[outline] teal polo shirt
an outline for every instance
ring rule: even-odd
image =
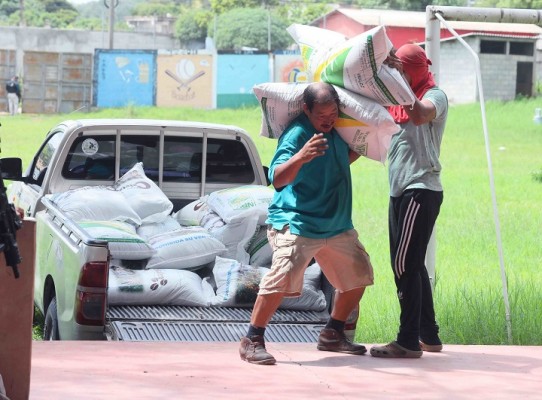
[[[266,223],[279,230],[289,223],[291,233],[310,238],[329,238],[353,228],[352,217],[352,189],[349,156],[349,147],[334,129],[329,133],[325,134],[329,147],[324,156],[319,156],[302,166],[293,182],[275,191],[273,199],[269,206],[269,211]],[[307,116],[303,113],[292,122],[278,140],[278,146],[269,168],[269,179],[273,182],[275,168],[288,160],[301,149],[308,140],[317,132],[310,122]]]

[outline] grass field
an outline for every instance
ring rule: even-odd
[[[443,341],[458,344],[508,344],[502,283],[486,152],[479,104],[451,106],[441,152],[443,168],[444,201],[437,225],[435,307]],[[542,297],[539,285],[542,280],[542,126],[533,123],[534,109],[542,106],[539,100],[520,100],[506,103],[492,102],[487,104],[487,116],[491,155],[511,312],[513,345],[542,345],[542,317],[538,310]],[[398,325],[398,306],[389,259],[387,232],[387,215],[388,193],[386,166],[367,159],[361,159],[352,166],[354,189],[354,223],[371,257],[375,270],[375,285],[367,290],[362,303],[356,338],[362,342],[384,342],[394,339]],[[231,110],[204,110],[127,107],[94,112],[52,116],[30,115],[0,117],[2,146],[1,157],[20,156],[27,165],[47,132],[55,123],[68,119],[95,117],[124,117],[193,120],[235,124],[247,130],[255,141],[264,164],[269,164],[277,142],[259,136],[261,114],[258,108]]]

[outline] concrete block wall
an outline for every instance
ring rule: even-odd
[[[460,104],[476,102],[478,98],[475,61],[470,52],[457,40],[450,40],[441,43],[440,60],[440,70],[439,85],[446,93],[451,104]]]
[[[515,99],[516,81],[516,75],[517,61],[514,56],[502,55],[480,54],[480,61],[482,73],[482,78],[484,93],[484,97],[487,99],[508,101]]]

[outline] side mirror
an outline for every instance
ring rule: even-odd
[[[20,158],[13,157],[9,158],[4,158],[0,159],[0,165],[1,175],[2,179],[11,180],[22,180],[22,161]]]

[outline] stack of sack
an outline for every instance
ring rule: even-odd
[[[108,297],[110,305],[167,305],[208,306],[214,294],[195,271],[214,263],[215,257],[224,253],[227,248],[202,227],[182,227],[171,215],[173,204],[154,182],[145,175],[142,164],[138,163],[111,186],[89,186],[47,196],[68,216],[74,221],[92,238],[107,241],[111,257],[109,277]]]
[[[172,214],[173,204],[154,182],[145,175],[142,164],[138,163],[111,186],[89,186],[47,196],[91,238],[107,241],[111,257],[108,290],[109,305],[163,305],[252,307],[261,279],[271,265],[272,251],[267,239],[266,226],[267,210],[274,193],[273,189],[259,185],[249,185],[217,191],[200,198]],[[301,298],[285,299],[281,308],[322,311],[325,307],[325,297],[319,288],[320,268],[314,267],[307,274],[307,288]]]
[[[385,26],[378,26],[349,40],[337,32],[310,26],[293,24],[287,30],[298,44],[304,64],[311,82],[323,81],[332,84],[337,90],[341,103],[339,119],[336,125],[336,130],[355,152],[368,158],[385,163],[392,135],[400,130],[384,107],[397,104],[410,105],[414,103],[415,97],[410,87],[399,72],[383,63],[388,56],[393,46],[386,34]],[[253,90],[262,108],[262,120],[260,136],[278,139],[284,130],[302,111],[302,95],[305,88],[309,83],[265,83],[254,86]]]

